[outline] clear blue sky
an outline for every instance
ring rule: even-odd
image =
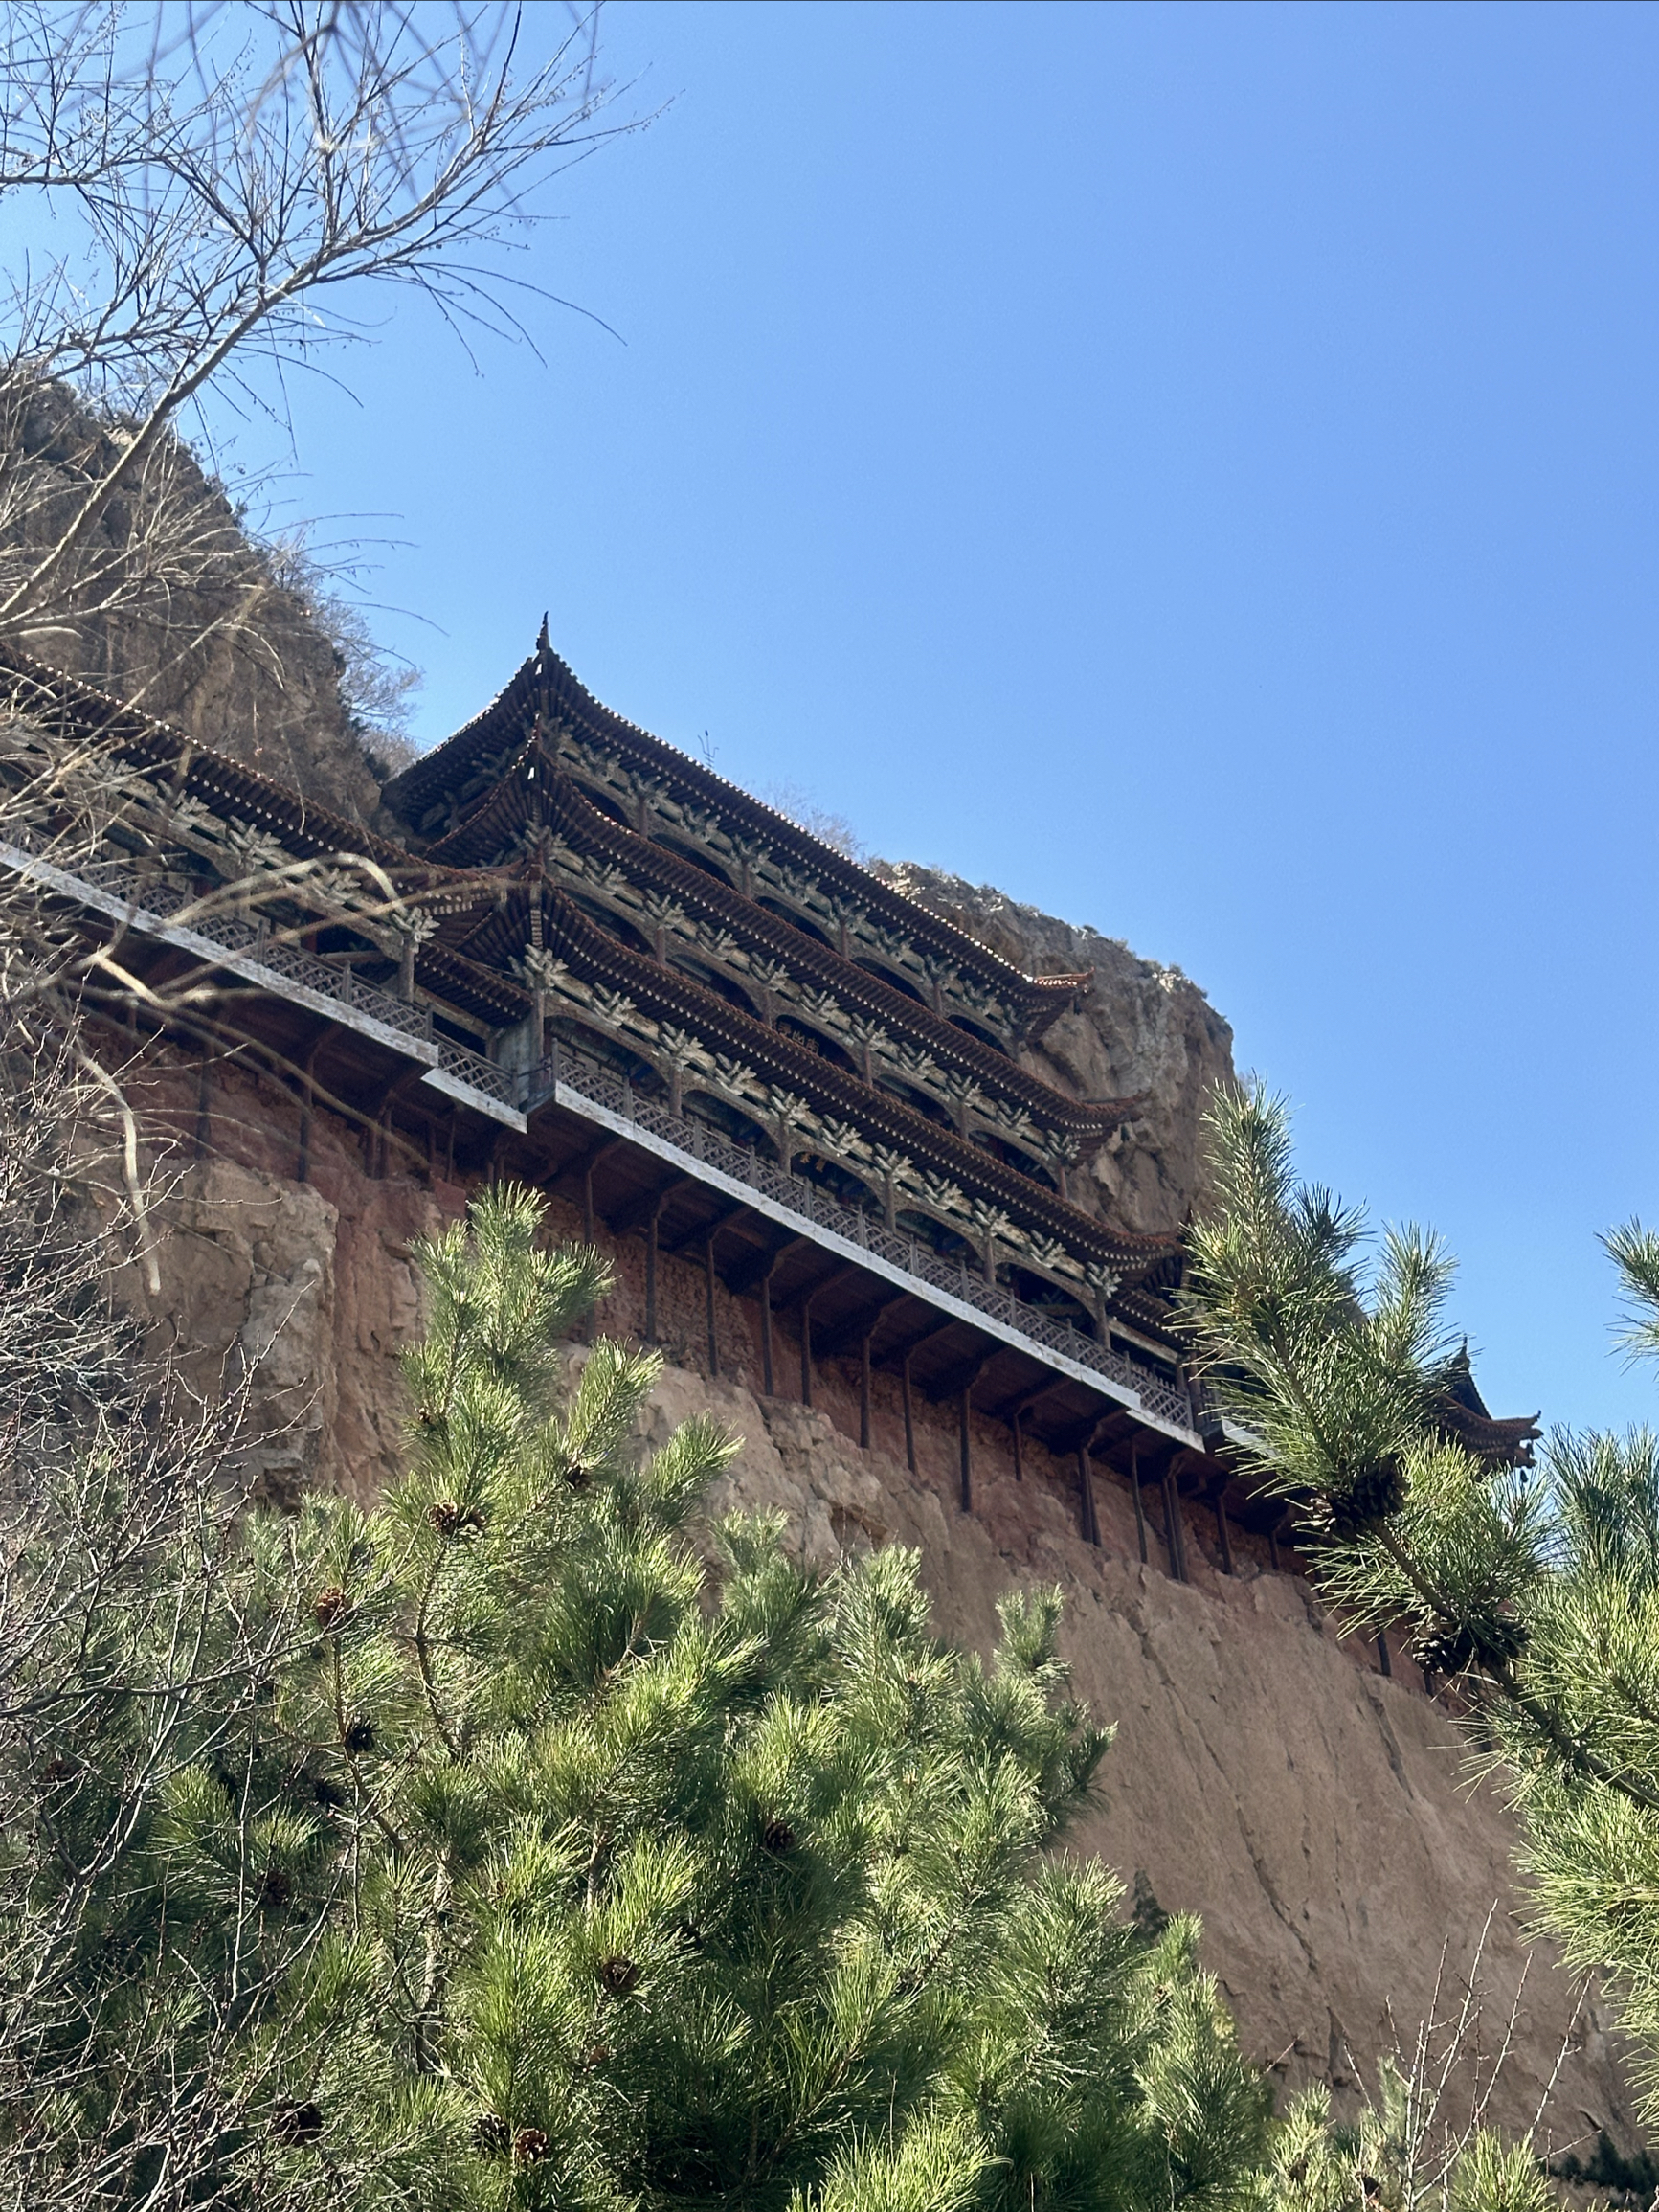
[[[555,644],[607,702],[751,784],[793,779],[851,819],[874,851],[939,864],[1110,933],[1195,977],[1235,1027],[1238,1059],[1295,1098],[1304,1165],[1387,1215],[1436,1222],[1463,1256],[1460,1303],[1494,1406],[1580,1422],[1645,1417],[1659,1393],[1609,1352],[1612,1284],[1595,1231],[1637,1209],[1659,1217],[1653,935],[1659,14],[1648,6],[666,6],[612,0],[608,63],[661,119],[559,184],[536,271],[621,334],[549,310],[533,318],[548,357],[487,346],[481,372],[415,308],[349,369],[362,406],[317,388],[300,399],[303,506],[392,520],[382,596],[439,625],[383,624],[428,670],[421,735],[442,735],[507,678],[548,607]]]

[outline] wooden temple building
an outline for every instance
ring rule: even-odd
[[[870,1443],[872,1379],[896,1379],[912,1467],[920,1423],[953,1425],[959,1506],[975,1508],[975,1436],[997,1423],[1015,1477],[1034,1443],[1067,1473],[1081,1534],[1100,1542],[1099,1483],[1129,1484],[1142,1555],[1185,1574],[1183,1530],[1199,1513],[1226,1569],[1242,1531],[1278,1551],[1285,1506],[1242,1480],[1227,1429],[1187,1375],[1171,1302],[1183,1265],[1179,1242],[1114,1226],[1084,1170],[1137,1102],[1071,1098],[1028,1071],[1020,1052],[1090,984],[1088,975],[1030,978],[710,770],[596,703],[551,650],[544,632],[535,651],[483,713],[390,781],[383,798],[396,833],[375,836],[235,759],[20,656],[0,662],[11,703],[49,746],[94,763],[102,797],[96,833],[20,814],[0,842],[0,865],[28,878],[75,929],[118,947],[130,1024],[235,1056],[297,1105],[295,1176],[305,1179],[314,1117],[342,1116],[361,1133],[369,1170],[514,1175],[566,1200],[593,1238],[643,1247],[643,1338],[656,1339],[662,1270],[695,1266],[707,1294],[703,1365],[721,1372],[717,1297],[745,1301],[761,1389],[811,1402],[829,1365],[855,1381],[861,1441]],[[1526,1456],[1533,1424],[1492,1422],[1469,1379],[1455,1411],[1458,1433],[1496,1462]]]

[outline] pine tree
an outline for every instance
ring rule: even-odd
[[[655,1455],[632,1441],[658,1363],[612,1343],[560,1346],[609,1279],[593,1252],[544,1249],[540,1202],[504,1188],[423,1251],[431,1333],[406,1359],[413,1411],[410,1474],[371,1512],[327,1498],[253,1533],[266,1611],[301,1592],[311,1635],[261,1715],[287,1796],[264,1831],[270,1908],[325,1931],[249,2060],[285,2077],[240,2169],[263,2206],[326,2177],[333,2201],[417,2207],[754,2205],[788,2212],[945,2212],[948,2207],[1239,2206],[1259,2201],[1267,2106],[1179,1919],[1150,1942],[1123,1919],[1116,1881],[1058,1848],[1108,1746],[1066,1692],[1056,1591],[1004,1600],[1001,1641],[988,1663],[934,1640],[914,1554],[887,1549],[816,1577],[789,1559],[778,1521],[732,1515],[712,1531],[715,1565],[699,1555],[696,1512],[734,1447],[708,1420],[691,1419]],[[176,1794],[176,1879],[217,1862],[233,1809],[201,1776]]]
[[[1650,1433],[1551,1433],[1536,1469],[1490,1470],[1446,1437],[1434,1415],[1453,1372],[1444,1312],[1452,1271],[1436,1240],[1412,1230],[1390,1233],[1368,1267],[1361,1216],[1294,1181],[1285,1108],[1258,1090],[1219,1100],[1213,1118],[1219,1208],[1193,1230],[1189,1314],[1214,1389],[1258,1442],[1252,1457],[1260,1478],[1291,1500],[1318,1587],[1353,1627],[1402,1626],[1424,1669],[1457,1687],[1478,1763],[1498,1769],[1519,1816],[1531,1910],[1573,1963],[1609,1975],[1643,2060],[1648,2113],[1659,2109],[1659,1441]],[[1632,1349],[1659,1350],[1659,1239],[1635,1225],[1607,1240],[1634,1312]]]

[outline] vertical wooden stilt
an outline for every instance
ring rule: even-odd
[[[1016,1409],[1011,1424],[1014,1478],[1018,1482],[1022,1482],[1023,1476],[1022,1463],[1022,1435],[1021,1427],[1024,1410],[1022,1406]]]
[[[455,1117],[452,1109],[448,1129],[446,1147],[446,1180],[453,1183],[455,1179]]]
[[[584,1171],[583,1185],[583,1241],[591,1247],[594,1243],[595,1223],[593,1170],[591,1165]]]
[[[1282,1571],[1282,1568],[1278,1539],[1278,1524],[1276,1520],[1268,1530],[1268,1542],[1270,1565],[1271,1570],[1276,1573]]]
[[[913,1476],[917,1471],[913,1420],[910,1366],[910,1353],[907,1350],[901,1366],[901,1386],[907,1461],[908,1468]]]
[[[973,1508],[971,1418],[972,1411],[971,1389],[964,1388],[960,1394],[959,1416],[960,1478],[960,1510],[967,1514]]]
[[[313,1052],[305,1060],[301,1101],[296,1181],[303,1185],[308,1182],[311,1155],[314,1093],[312,1074]]]
[[[1077,1462],[1081,1513],[1081,1529],[1085,1540],[1097,1547],[1101,1542],[1096,1512],[1089,1450],[1086,1444],[1077,1449]]]
[[[1385,1677],[1392,1677],[1391,1658],[1385,1631],[1380,1629],[1377,1633],[1376,1641],[1380,1673]]]
[[[211,1143],[210,1069],[205,1057],[199,1065],[193,1151],[193,1157],[197,1162],[205,1159]]]
[[[715,1232],[711,1229],[706,1240],[706,1306],[708,1368],[711,1379],[719,1379],[719,1363],[717,1334],[716,1277],[714,1259]]]
[[[1165,1539],[1172,1578],[1183,1583],[1187,1581],[1187,1576],[1177,1494],[1171,1470],[1173,1461],[1165,1464],[1162,1476],[1162,1487],[1165,1515]]]
[[[811,1341],[811,1293],[802,1299],[800,1311],[800,1403],[810,1411],[813,1404],[813,1369]]]
[[[654,1208],[648,1219],[646,1249],[646,1295],[645,1342],[654,1346],[658,1339],[657,1318],[658,1260],[660,1208]]]
[[[860,1411],[861,1426],[861,1448],[867,1451],[872,1446],[871,1385],[872,1381],[871,1349],[873,1331],[865,1333],[862,1341]]]
[[[771,1292],[771,1270],[761,1276],[760,1287],[762,1355],[764,1394],[769,1398],[774,1395],[773,1357]]]
[[[1218,1489],[1213,1499],[1221,1554],[1224,1572],[1231,1577],[1235,1570],[1229,1529],[1225,1513],[1223,1491]]]
[[[1131,1478],[1139,1557],[1143,1565],[1148,1563],[1149,1555],[1145,1516],[1138,1467],[1138,1439],[1131,1439]]]

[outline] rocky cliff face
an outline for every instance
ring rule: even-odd
[[[1298,1576],[1274,1571],[1265,1547],[1240,1536],[1230,1577],[1199,1508],[1186,1533],[1192,1582],[1169,1579],[1155,1508],[1143,1565],[1130,1491],[1100,1476],[1101,1547],[1081,1540],[1071,1470],[1028,1446],[1023,1482],[1015,1482],[1004,1432],[987,1420],[975,1435],[975,1511],[958,1511],[955,1423],[919,1407],[918,1474],[907,1470],[896,1383],[877,1374],[874,1450],[858,1447],[857,1376],[824,1363],[815,1410],[760,1394],[753,1309],[724,1297],[718,1317],[720,1381],[699,1371],[706,1330],[702,1270],[665,1256],[658,1288],[667,1365],[639,1446],[658,1444],[690,1411],[706,1409],[743,1436],[743,1455],[716,1503],[780,1509],[803,1556],[827,1567],[844,1547],[898,1541],[920,1548],[941,1635],[984,1648],[995,1635],[995,1599],[1013,1583],[1059,1583],[1066,1597],[1065,1643],[1080,1692],[1117,1730],[1101,1803],[1074,1839],[1113,1864],[1143,1908],[1201,1913],[1205,1954],[1236,2009],[1247,2048],[1285,2084],[1322,2078],[1348,2095],[1423,2019],[1454,2017],[1472,1983],[1479,2021],[1448,2103],[1468,2109],[1471,2071],[1487,2072],[1517,2007],[1491,2113],[1520,2126],[1544,2103],[1557,2146],[1605,2123],[1617,2139],[1630,2134],[1626,2095],[1603,2010],[1524,1938],[1515,1910],[1510,1821],[1490,1792],[1468,1789],[1456,1726],[1401,1659],[1386,1679],[1368,1641],[1342,1640]],[[279,1100],[232,1069],[213,1080],[210,1157],[187,1170],[166,1210],[160,1299],[132,1296],[201,1387],[247,1389],[250,1459],[267,1493],[281,1501],[317,1481],[370,1494],[397,1471],[406,1411],[396,1355],[421,1325],[411,1241],[459,1212],[465,1193],[440,1178],[370,1177],[348,1133],[318,1118],[309,1183],[294,1182],[295,1131]],[[637,1238],[616,1248],[618,1286],[599,1322],[617,1335],[639,1328],[643,1314],[643,1250]],[[194,1126],[194,1076],[156,1067],[145,1103],[152,1125]],[[573,1234],[578,1219],[554,1201],[554,1226]]]
[[[323,621],[303,568],[251,538],[226,492],[184,444],[168,439],[113,497],[100,518],[93,541],[20,615],[10,634],[34,657],[69,670],[262,770],[365,826],[380,826],[380,773],[357,733],[341,685],[346,660]],[[91,485],[122,451],[123,427],[98,418],[60,385],[0,385],[0,580],[10,588],[60,535]]]
[[[1071,1095],[1083,1098],[1140,1096],[1141,1108],[1093,1162],[1093,1204],[1128,1228],[1154,1232],[1178,1230],[1207,1188],[1200,1149],[1203,1103],[1217,1083],[1232,1080],[1231,1028],[1180,970],[1139,959],[1123,941],[1051,917],[995,890],[910,863],[877,862],[873,870],[891,886],[1032,975],[1094,972],[1093,983],[1077,1009],[1061,1015],[1023,1059],[1032,1072]],[[1087,1203],[1090,1192],[1074,1186],[1073,1195]]]

